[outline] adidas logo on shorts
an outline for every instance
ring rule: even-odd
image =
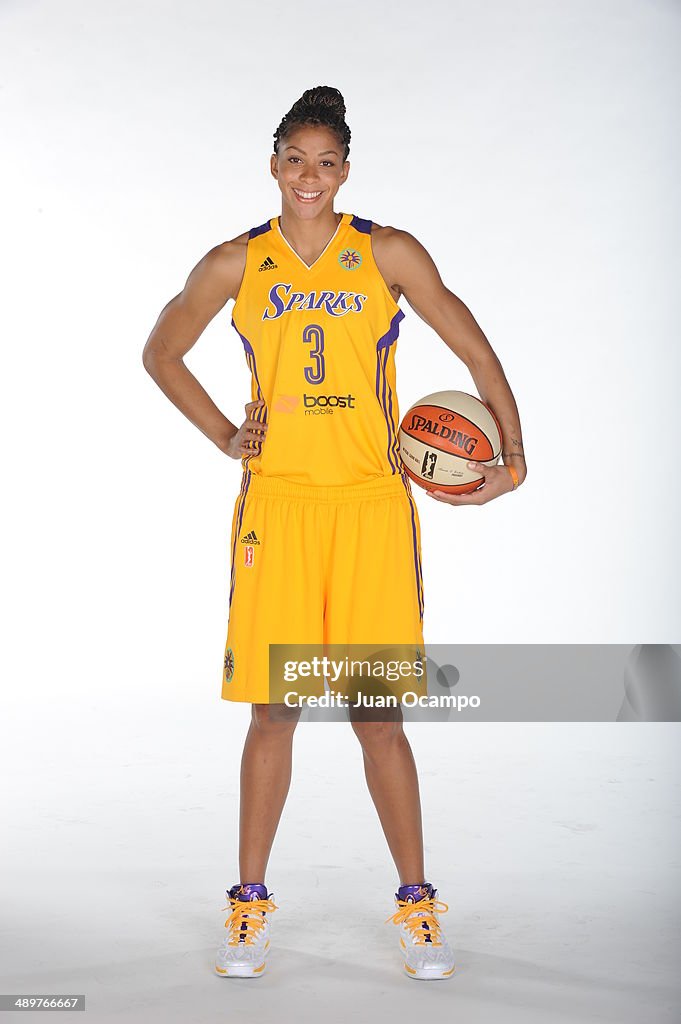
[[[266,270],[278,268],[278,266],[269,255],[262,263],[259,268],[259,273]]]
[[[241,538],[241,543],[250,544],[259,544],[261,543],[257,538],[255,531],[251,531]]]

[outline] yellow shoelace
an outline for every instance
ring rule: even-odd
[[[232,930],[227,945],[237,945],[242,938],[245,945],[249,945],[255,942],[264,926],[265,920],[262,911],[269,912],[278,909],[271,899],[257,899],[246,901],[230,898],[230,905],[221,909],[231,911],[225,922],[225,927]]]
[[[424,899],[414,903],[398,900],[398,910],[387,919],[385,923],[392,922],[398,925],[403,924],[408,928],[414,942],[421,944],[426,943],[426,937],[430,936],[431,940],[428,944],[441,945],[440,939],[440,926],[435,912],[447,912],[449,908],[447,904],[437,899]],[[422,927],[424,923],[428,925],[428,931]],[[424,916],[414,916],[418,914]]]

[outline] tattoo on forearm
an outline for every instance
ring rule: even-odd
[[[524,455],[522,452],[523,445],[521,440],[512,436],[509,440],[512,445],[521,450],[518,452],[508,452],[502,451],[502,456],[504,459],[515,458],[520,458],[524,460]]]

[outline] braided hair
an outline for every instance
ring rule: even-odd
[[[282,120],[274,135],[274,153],[278,154],[280,144],[295,128],[306,125],[323,125],[336,133],[343,147],[342,163],[348,159],[351,132],[345,121],[346,108],[343,97],[339,90],[330,86],[319,86],[306,90],[294,104]]]

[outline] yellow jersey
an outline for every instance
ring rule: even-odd
[[[318,486],[345,485],[397,474],[404,476],[399,450],[398,434],[400,420],[395,385],[395,354],[400,322],[404,316],[378,269],[372,253],[370,221],[344,212],[332,237],[316,261],[309,267],[283,236],[278,216],[250,230],[244,275],[232,310],[232,323],[242,342],[251,375],[251,398],[266,400],[254,418],[269,425],[265,439],[241,459],[244,473]]]

